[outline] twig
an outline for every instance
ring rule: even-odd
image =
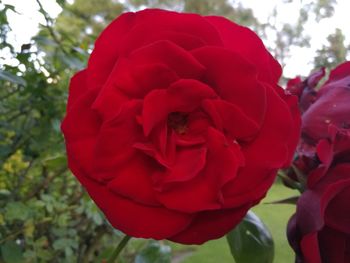
[[[39,6],[40,11],[43,15],[46,21],[46,25],[45,26],[48,30],[51,36],[56,43],[65,55],[68,55],[68,52],[64,49],[62,44],[60,40],[53,29],[52,30],[52,26],[53,22],[52,19],[45,10],[42,5],[40,1],[41,0],[36,0],[36,1]]]

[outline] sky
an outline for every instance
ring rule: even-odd
[[[326,39],[328,35],[334,32],[336,28],[340,28],[346,36],[346,43],[350,43],[350,31],[349,20],[350,0],[338,0],[334,15],[330,18],[324,19],[320,22],[310,21],[303,27],[311,37],[310,43],[311,47],[307,48],[293,47],[291,50],[291,54],[290,58],[286,60],[286,65],[284,69],[284,77],[291,78],[297,75],[308,75],[313,69],[312,63],[313,59],[316,55],[316,50],[321,48],[323,44],[327,43]],[[43,17],[38,11],[38,6],[35,0],[2,0],[4,4],[10,4],[15,6],[19,14],[10,13],[8,18],[12,29],[10,39],[15,43],[18,49],[23,44],[30,42],[31,37],[35,35],[39,29],[39,23],[45,23]],[[259,0],[245,0],[241,2],[243,6],[252,8],[254,14],[260,22],[266,22],[274,7],[277,6],[277,23],[296,23],[301,4],[300,0],[289,3],[284,3],[280,0],[271,0],[267,1]],[[61,9],[54,0],[40,0],[45,9],[52,17],[56,17],[60,13]],[[264,41],[267,46],[274,41],[268,39]]]

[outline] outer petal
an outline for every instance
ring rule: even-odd
[[[240,222],[247,212],[250,206],[244,206],[235,209],[206,212],[199,213],[189,227],[180,233],[167,239],[172,241],[184,244],[201,244],[211,239],[216,239],[222,237],[236,225]]]
[[[79,167],[73,156],[69,155],[68,163],[71,170],[85,188],[91,197],[104,213],[112,226],[131,236],[143,238],[165,239],[181,231],[189,225],[193,217],[192,215],[172,211],[161,207],[157,207],[142,205],[113,193],[107,187],[88,178]]]
[[[67,111],[70,109],[79,98],[80,97],[86,93],[88,89],[86,81],[86,70],[82,70],[74,75],[71,80],[70,83],[69,89],[69,93],[67,105]]]
[[[331,228],[325,227],[319,234],[319,243],[322,260],[322,262],[337,263],[349,262],[348,259],[349,254],[348,253],[349,251],[347,247],[347,243],[350,239],[350,236],[340,232],[336,231]]]
[[[264,117],[266,104],[265,89],[263,86],[258,83],[255,67],[242,57],[239,53],[235,53],[226,49],[208,46],[191,51],[196,58],[206,69],[204,81],[214,88],[221,98],[239,107],[244,113],[255,121],[260,126]]]
[[[252,31],[246,27],[240,26],[225,18],[221,17],[212,16],[206,18],[211,24],[215,26],[218,31],[225,46],[235,52],[240,54],[251,63],[256,66],[258,72],[258,76],[259,80],[265,81],[274,86],[278,81],[282,73],[281,67],[275,59],[271,55],[266,49],[263,43],[259,37]]]
[[[164,64],[174,71],[179,77],[184,78],[190,78],[197,79],[201,77],[205,68],[188,52],[180,47],[169,41],[165,40],[161,40],[153,43],[142,48],[136,50],[131,53],[132,62],[138,65],[141,64],[160,63]]]
[[[321,97],[319,97],[315,103],[311,105],[307,111],[303,114],[302,119],[302,131],[304,135],[312,141],[310,142],[316,143],[319,139],[327,138],[328,134],[328,126],[332,124],[339,128],[345,128],[350,127],[350,107],[349,103],[350,97],[350,88],[347,82],[344,81],[336,84],[332,83],[327,85],[338,85],[331,88],[327,88],[327,92],[323,92]]]
[[[102,33],[95,42],[95,46],[93,51],[89,59],[88,66],[88,83],[89,87],[101,88],[107,79],[116,62],[118,58],[121,54],[120,49],[122,41],[125,37],[126,33],[133,27],[135,23],[135,19],[136,15],[130,12],[124,14],[120,16],[111,23]]]
[[[303,254],[303,255],[305,262],[310,263],[322,263],[320,255],[319,245],[318,242],[317,233],[311,233],[304,236],[303,237],[301,241],[301,247]]]

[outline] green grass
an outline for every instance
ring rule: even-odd
[[[264,222],[270,230],[273,236],[275,243],[275,263],[290,263],[294,262],[294,258],[293,253],[288,244],[285,233],[288,220],[293,213],[295,208],[295,205],[281,204],[264,204],[264,203],[278,200],[292,196],[297,195],[297,192],[287,188],[280,183],[275,183],[273,187],[270,190],[266,198],[256,207],[253,210]],[[225,238],[221,238],[221,239],[208,242],[200,246],[193,246],[195,252],[182,261],[182,263],[211,263],[215,262],[226,263],[232,263],[234,261],[231,255]],[[176,250],[181,248],[186,249],[186,247],[176,245]]]

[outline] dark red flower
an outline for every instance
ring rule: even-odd
[[[302,135],[305,141],[306,141],[310,144],[317,144],[318,140],[328,137],[328,126],[331,124],[339,128],[350,128],[350,62],[345,62],[332,71],[327,82],[319,90],[315,101],[304,113],[302,117]]]
[[[310,106],[312,104],[315,102],[317,95],[317,90],[315,89],[319,82],[325,75],[325,70],[326,69],[322,68],[320,70],[316,71],[313,73],[303,81],[302,81],[300,77],[297,77],[288,81],[287,84],[286,90],[290,93],[297,96],[299,100],[299,107],[302,113],[306,111]]]
[[[296,214],[291,219],[288,226],[288,236],[290,243],[297,255],[297,262],[304,263],[350,263],[350,207],[349,203],[350,197],[350,129],[339,129],[332,125],[329,127],[329,138],[320,140],[316,148],[319,165],[308,173],[307,182],[307,190],[303,193],[298,201]]]
[[[278,168],[289,165],[298,140],[300,122],[296,100],[293,96],[288,95],[276,84],[281,74],[281,67],[271,56],[255,33],[224,18],[218,17],[204,17],[194,14],[183,14],[160,10],[146,10],[135,13],[126,13],[111,23],[97,40],[86,69],[76,74],[71,81],[66,115],[61,128],[65,136],[69,167],[104,213],[113,226],[131,236],[158,239],[168,239],[179,243],[197,244],[222,236],[238,224],[249,208],[261,200],[273,182]]]

